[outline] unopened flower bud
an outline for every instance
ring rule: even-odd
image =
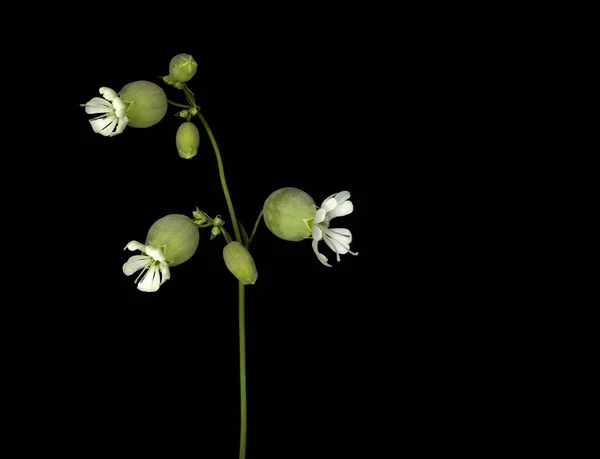
[[[144,128],[152,126],[162,120],[166,113],[168,104],[166,95],[162,88],[152,82],[141,80],[125,85],[120,91],[119,95],[121,99],[127,106],[126,114],[129,119],[128,125],[133,127]]]
[[[234,241],[226,245],[223,250],[223,257],[226,265],[230,272],[240,281],[245,285],[251,284],[255,284],[258,275],[253,258],[249,251],[241,243]]]
[[[174,81],[175,82],[171,76],[167,75],[167,76],[162,77],[162,79],[166,84],[173,85]]]
[[[190,122],[185,122],[180,125],[176,134],[176,144],[179,156],[185,159],[190,159],[196,155],[200,140],[200,137],[198,129],[194,123]]]
[[[191,116],[195,116],[198,112],[197,108],[193,107],[189,109],[189,113]]]
[[[178,112],[178,116],[180,116],[182,118],[188,118],[189,114],[188,110],[185,110],[185,109]]]
[[[170,266],[176,266],[190,259],[196,251],[199,241],[199,230],[186,215],[179,214],[170,214],[156,221],[149,230],[146,241],[146,245],[163,249],[166,259]]]
[[[314,218],[316,210],[316,204],[310,195],[299,189],[291,187],[286,187],[273,192],[265,201],[263,209],[264,220],[266,225],[273,234],[282,239],[289,241],[299,241],[311,236],[311,224],[310,220]]]
[[[217,226],[213,226],[211,229],[211,240],[218,236],[221,232],[220,228]]]
[[[187,54],[179,54],[171,59],[169,67],[169,72],[171,77],[176,81],[182,83],[189,81],[196,73],[198,64],[191,55]]]

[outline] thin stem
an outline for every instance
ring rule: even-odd
[[[250,245],[254,237],[261,219],[263,214],[263,213],[262,209],[257,218],[252,232],[249,239],[246,247],[249,248]]]
[[[228,207],[230,216],[235,234],[236,241],[241,243],[242,241],[238,225],[230,195],[228,189],[226,181],[220,152],[212,131],[201,112],[198,112],[197,115],[200,119],[211,141],[216,157],[218,165],[220,179],[225,197]]]
[[[174,106],[187,109],[191,108],[191,106],[177,103],[173,102],[169,100],[167,100],[168,103]]]
[[[240,430],[240,442],[239,459],[245,459],[246,453],[247,419],[246,367],[245,346],[245,293],[244,284],[238,280],[239,325],[240,379],[240,405],[241,409]],[[242,239],[231,199],[226,182],[223,165],[219,149],[211,129],[201,112],[198,110],[197,115],[201,121],[211,141],[216,157],[218,165],[220,179],[237,241],[241,243]],[[186,99],[194,106],[193,95],[185,88]]]
[[[229,234],[225,228],[221,226],[220,229],[225,239],[228,244],[232,242],[232,240]]]
[[[244,284],[239,280],[239,330],[240,372],[240,389],[241,401],[240,399],[241,413],[240,442],[239,459],[245,459],[246,451],[247,421],[247,404],[246,381],[245,331],[245,293]]]

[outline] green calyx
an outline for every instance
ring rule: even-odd
[[[299,241],[311,236],[312,218],[313,220],[317,207],[312,197],[300,189],[291,187],[285,187],[274,192],[266,199],[263,209],[263,214],[266,225],[270,231],[278,237],[288,241]]]
[[[166,94],[159,86],[152,82],[142,80],[130,83],[124,86],[119,93],[120,98],[127,106],[127,110],[126,114],[129,118],[128,126],[140,128],[146,128],[154,125],[161,121],[166,114],[168,104]]]
[[[181,214],[170,214],[156,221],[149,230],[146,240],[146,244],[156,248],[163,248],[166,258],[170,266],[176,266],[190,259],[196,251],[199,243],[199,231],[190,218]]]
[[[198,64],[190,54],[179,54],[171,59],[169,67],[169,75],[176,83],[185,83],[191,79],[196,73]]]
[[[179,156],[185,159],[190,159],[196,156],[199,145],[200,139],[199,131],[195,124],[191,122],[184,122],[179,127],[176,134],[176,144]]]
[[[251,284],[255,284],[258,275],[254,260],[247,248],[237,241],[232,241],[223,248],[223,257],[228,270],[240,281],[245,285]]]

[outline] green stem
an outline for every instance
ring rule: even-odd
[[[169,100],[167,100],[168,103],[174,106],[187,109],[191,108],[191,106],[177,103],[173,102]]]
[[[216,157],[218,165],[220,179],[225,197],[227,203],[232,224],[235,234],[236,241],[241,243],[242,241],[238,225],[233,206],[226,182],[223,165],[219,149],[213,134],[204,117],[200,111],[197,115],[201,121],[211,141]]]
[[[246,453],[247,419],[246,367],[245,346],[245,293],[244,284],[238,281],[239,324],[240,382],[240,399],[241,415],[239,459],[245,459]],[[219,149],[213,134],[202,113],[198,111],[197,115],[201,121],[211,141],[216,157],[218,165],[220,179],[237,241],[241,243],[242,239],[231,199],[226,182],[223,165]],[[193,97],[186,88],[186,98],[193,105]]]
[[[262,209],[256,220],[253,230],[246,246],[248,249],[254,237],[261,219],[263,214],[263,213]]]
[[[246,381],[246,368],[245,345],[245,293],[244,284],[239,280],[239,329],[240,373],[240,389],[241,401],[240,399],[241,413],[240,442],[239,459],[245,459],[246,451],[247,421],[247,404]]]

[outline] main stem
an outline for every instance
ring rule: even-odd
[[[238,281],[239,285],[239,330],[240,362],[241,414],[240,440],[239,459],[245,459],[246,451],[247,421],[247,404],[246,381],[245,343],[245,293],[244,284],[240,281]]]
[[[239,459],[245,459],[246,453],[247,419],[247,401],[246,378],[245,334],[245,288],[241,281],[238,281],[239,327],[239,346],[240,378],[240,400],[241,414],[240,437]],[[211,141],[217,160],[220,178],[223,190],[228,207],[235,234],[235,239],[242,244],[242,239],[231,199],[226,182],[223,165],[219,149],[213,134],[204,117],[200,111],[197,115],[201,121]]]

